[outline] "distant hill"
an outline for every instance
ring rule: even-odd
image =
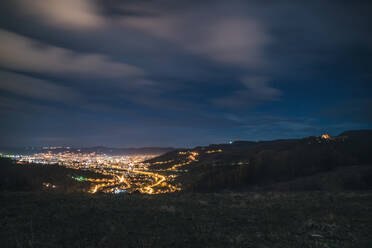
[[[275,191],[275,185],[284,190],[284,186],[279,187],[278,183],[289,182],[295,180],[299,180],[286,189],[291,190],[301,189],[316,190],[320,188],[328,189],[334,187],[330,185],[326,186],[326,178],[335,178],[339,176],[340,180],[348,180],[354,183],[340,182],[333,188],[344,189],[361,188],[365,189],[371,186],[364,184],[364,180],[372,180],[372,174],[370,169],[360,169],[360,165],[367,168],[372,165],[372,130],[360,130],[356,131],[348,131],[334,137],[310,137],[298,139],[253,142],[247,141],[238,141],[231,144],[212,145],[205,147],[199,147],[189,150],[175,150],[148,161],[154,164],[151,168],[165,170],[188,161],[190,162],[183,166],[177,167],[179,174],[176,179],[183,185],[186,190],[197,191],[211,191],[227,189],[262,189],[269,188]],[[321,182],[306,187],[300,183],[308,183],[310,179],[303,181],[302,179],[310,176],[323,178],[323,186]],[[338,168],[344,167],[354,166],[344,170],[356,178],[343,177],[345,172],[340,173]],[[359,186],[357,178],[360,171],[364,171],[368,178],[364,178]],[[198,154],[195,161],[189,161],[190,151]],[[359,173],[350,173],[357,169]],[[170,161],[165,164],[161,161]]]
[[[11,148],[3,147],[5,148],[0,148],[0,152],[4,153],[17,154],[31,154],[43,152],[50,152],[54,153],[63,152],[86,153],[93,153],[93,152],[101,154],[114,155],[123,155],[146,154],[152,154],[157,155],[165,153],[175,149],[174,148],[168,147],[154,147],[132,148],[118,148],[99,146],[94,147],[37,147],[31,147],[15,148]]]
[[[70,148],[70,151],[76,152],[89,153],[94,152],[98,153],[102,153],[110,155],[123,155],[144,154],[161,154],[174,150],[174,148],[168,147],[154,147],[134,148],[114,148],[99,146],[101,147],[80,148]]]
[[[344,136],[356,138],[360,138],[365,139],[367,137],[372,138],[372,130],[352,130],[350,131],[346,131],[340,134],[339,136]]]

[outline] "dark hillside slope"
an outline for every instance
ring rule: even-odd
[[[17,165],[16,162],[9,159],[0,158],[0,191],[41,191],[48,190],[59,192],[79,192],[86,191],[90,186],[89,182],[78,182],[72,178],[72,176],[76,177],[80,176],[96,178],[100,178],[104,176],[91,172],[62,167],[55,165],[25,164],[21,165]]]
[[[230,247],[281,248],[286,247],[319,248],[333,247],[342,248],[364,248],[371,247],[372,237],[372,192],[329,193],[325,192],[291,193],[227,193],[199,194],[193,193],[154,195],[120,195],[114,196],[106,195],[27,193],[8,193],[0,192],[0,239],[1,247],[29,247],[52,248],[103,247],[108,248],[129,247],[133,248],[146,247],[191,247],[200,248],[209,247],[220,248]]]
[[[333,170],[326,172],[317,173],[313,175],[305,177],[301,177],[290,181],[277,183],[272,185],[266,186],[260,189],[266,191],[314,191],[312,190],[321,191],[334,191],[353,190],[351,191],[360,190],[372,190],[372,166],[368,166],[351,166],[339,167]]]
[[[213,145],[206,147],[198,147],[190,151],[198,153],[197,161],[193,161],[189,164],[181,167],[185,172],[179,174],[178,179],[184,186],[186,190],[201,191],[206,191],[230,188],[247,188],[268,186],[280,182],[284,182],[321,173],[332,171],[339,167],[362,165],[372,165],[372,130],[364,131],[349,131],[337,136],[326,139],[319,137],[309,137],[301,139],[280,140],[256,142],[247,142],[241,141],[228,145]],[[160,168],[164,169],[171,168],[173,164],[187,159],[186,155],[181,155],[174,151],[155,158],[150,162],[169,161],[173,162],[153,165],[153,168]],[[209,152],[218,150],[222,152],[210,153]]]

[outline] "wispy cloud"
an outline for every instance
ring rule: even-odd
[[[91,0],[14,0],[22,12],[44,20],[45,23],[61,28],[78,29],[84,28],[85,29],[99,28],[104,26],[107,21],[99,12],[100,10],[96,4],[96,2]]]
[[[241,81],[242,85],[241,89],[234,92],[230,95],[223,97],[212,99],[212,102],[218,105],[231,108],[231,107],[235,108],[236,107],[244,108],[251,107],[259,103],[267,101],[275,101],[279,100],[282,93],[279,89],[274,88],[269,85],[269,79],[265,77],[255,76],[250,77],[244,77]]]
[[[131,16],[122,19],[122,26],[134,28],[173,43],[190,52],[204,57],[220,63],[243,67],[255,67],[260,66],[264,63],[263,48],[270,42],[270,38],[263,25],[257,20],[247,17],[243,17],[231,15],[220,17],[223,13],[218,9],[208,6],[208,8],[198,9],[193,9],[183,12],[167,13],[154,16]]]
[[[76,103],[81,99],[81,95],[75,90],[69,87],[63,86],[47,81],[39,79],[8,72],[0,71],[0,90],[9,92],[15,95],[31,98],[38,100],[43,100],[62,103],[69,104]]]
[[[80,53],[64,48],[54,46],[41,42],[10,32],[0,29],[0,38],[1,42],[0,51],[0,66],[4,68],[22,71],[64,75],[72,74],[76,76],[93,77],[105,77],[140,76],[144,73],[140,68],[130,65],[113,61],[104,55]]]
[[[81,138],[85,129],[90,144],[101,140],[99,136],[109,132],[107,143],[114,139],[120,144],[157,140],[160,144],[166,140],[176,143],[174,137],[190,142],[194,139],[203,143],[225,141],[229,139],[266,139],[317,134],[327,126],[331,131],[357,127],[349,123],[371,123],[371,84],[370,61],[371,47],[370,16],[371,2],[301,1],[291,2],[277,1],[209,0],[205,1],[173,0],[153,0],[149,1],[127,0],[12,0],[0,2],[0,112],[7,115],[7,126],[0,126],[2,137],[7,133],[18,133],[25,128],[31,138],[39,131],[40,137],[68,136],[71,141]],[[346,123],[341,127],[332,126],[332,121]],[[314,120],[293,118],[303,116]],[[278,115],[271,119],[263,115]],[[57,125],[61,133],[55,135]],[[13,123],[22,123],[18,128]]]

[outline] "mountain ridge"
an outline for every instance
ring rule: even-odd
[[[172,170],[178,173],[176,180],[184,186],[185,190],[198,191],[210,191],[241,188],[262,188],[279,183],[333,171],[340,167],[353,166],[372,166],[372,155],[370,151],[372,142],[372,130],[354,130],[344,132],[337,136],[332,137],[327,135],[317,137],[313,136],[297,139],[282,139],[270,141],[237,141],[230,144],[214,144],[203,147],[199,146],[191,149],[174,150],[147,161],[153,164],[150,168],[160,170]],[[361,187],[355,184],[356,188]]]

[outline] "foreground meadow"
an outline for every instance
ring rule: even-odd
[[[1,192],[0,197],[0,237],[1,247],[170,247],[354,247],[365,248],[372,247],[372,192],[355,192],[333,193],[318,192],[296,193],[211,193],[199,194],[189,193],[151,196],[145,195],[102,195],[35,193],[13,193]]]

